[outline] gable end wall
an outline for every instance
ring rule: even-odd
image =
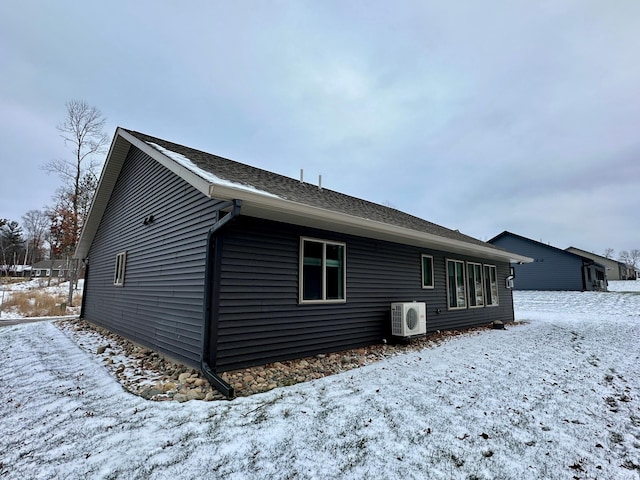
[[[214,202],[136,148],[132,148],[125,161],[89,252],[89,274],[86,282],[84,318],[92,322],[189,364],[198,365],[201,356],[206,235],[214,217]],[[124,287],[113,286],[116,254],[127,251]],[[154,222],[145,226],[143,220],[150,215],[154,215]]]
[[[494,245],[519,254],[533,258],[534,262],[515,266],[514,290],[578,291],[583,290],[582,260],[572,254],[512,236],[504,236],[492,241]]]

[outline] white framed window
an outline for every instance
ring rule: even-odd
[[[346,301],[346,244],[342,243],[301,237],[300,246],[299,291],[299,303],[340,303]]]
[[[470,308],[474,308],[483,307],[485,304],[484,285],[482,273],[483,269],[481,264],[477,263],[467,262],[467,276],[468,282],[469,302]]]
[[[124,284],[125,269],[126,263],[126,256],[127,256],[126,252],[121,252],[116,255],[115,269],[114,278],[114,286],[123,286]]]
[[[497,278],[497,268],[493,265],[484,265],[484,280],[485,286],[486,306],[495,306],[499,305],[498,285]]]
[[[422,289],[433,289],[434,287],[433,257],[431,255],[421,254],[422,274]]]
[[[447,275],[447,283],[448,309],[462,309],[467,307],[467,295],[465,277],[465,265],[463,261],[448,259],[446,261],[447,267],[446,271]]]

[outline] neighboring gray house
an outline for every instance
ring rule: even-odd
[[[554,247],[507,231],[506,231],[487,241],[491,244],[519,254],[533,258],[531,263],[514,265],[515,274],[514,289],[519,290],[543,290],[606,291],[607,287],[606,271],[605,266],[589,258]]]
[[[68,277],[69,261],[61,259],[57,259],[55,260],[44,260],[36,263],[32,266],[31,273],[32,277]]]
[[[87,266],[81,317],[200,369],[216,388],[231,396],[234,390],[219,377],[219,372],[379,343],[391,335],[391,302],[426,302],[426,331],[469,327],[513,320],[512,291],[506,287],[511,262],[530,262],[526,256],[512,253],[397,210],[132,131],[117,128],[75,256]]]
[[[574,247],[568,247],[566,251],[591,259],[600,264],[606,267],[607,280],[626,280],[628,275],[626,265],[613,259],[609,259],[605,257]]]

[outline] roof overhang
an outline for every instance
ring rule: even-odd
[[[208,197],[219,200],[242,200],[242,214],[260,218],[343,233],[419,247],[439,250],[494,260],[521,263],[533,262],[531,258],[505,251],[496,247],[465,242],[371,220],[356,216],[299,203],[272,195],[226,185],[220,185],[205,179],[124,130],[118,127],[111,146],[99,182],[98,187],[75,253],[75,258],[86,258],[90,247],[122,166],[131,146],[138,148]]]
[[[333,231],[402,244],[425,248],[448,251],[473,256],[477,256],[495,260],[527,263],[532,262],[531,258],[509,252],[489,246],[478,245],[367,219],[356,216],[289,201],[285,199],[257,194],[224,186],[211,185],[209,197],[223,200],[242,199],[242,214],[266,219]]]

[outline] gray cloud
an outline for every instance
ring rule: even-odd
[[[640,226],[634,211],[640,189],[637,134],[640,106],[636,99],[640,75],[636,54],[639,49],[640,4],[630,0],[605,5],[600,2],[404,2],[271,2],[112,2],[78,8],[74,2],[24,2],[7,11],[0,20],[0,65],[6,74],[0,80],[0,152],[3,174],[0,215],[17,219],[28,210],[47,204],[57,185],[38,168],[45,161],[68,154],[54,128],[64,117],[64,102],[81,97],[102,110],[108,118],[110,135],[118,124],[294,177],[303,167],[310,182],[321,173],[326,187],[381,203],[388,202],[405,211],[486,240],[505,229],[564,247],[570,244],[589,250],[638,248]]]

